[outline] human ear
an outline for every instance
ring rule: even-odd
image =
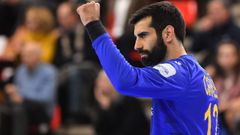
[[[162,32],[162,37],[165,43],[171,43],[173,41],[174,33],[174,27],[170,25],[167,25]]]

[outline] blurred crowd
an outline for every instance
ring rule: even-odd
[[[0,0],[0,135],[47,135],[56,134],[59,128],[76,124],[91,124],[96,135],[149,135],[150,105],[149,100],[143,99],[137,99],[120,95],[114,89],[101,67],[92,47],[86,32],[76,12],[77,6],[89,0]],[[195,55],[200,64],[204,67],[213,78],[217,89],[219,93],[219,118],[220,135],[240,135],[240,0],[209,0],[205,1],[191,0],[169,0],[180,9],[185,20],[187,26],[185,46],[189,53]],[[133,49],[135,38],[133,34],[133,29],[128,23],[128,18],[137,10],[145,5],[162,0],[95,0],[101,4],[101,19],[107,30],[113,38],[118,48],[130,64],[141,68],[140,56]]]

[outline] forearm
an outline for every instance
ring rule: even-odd
[[[134,68],[130,65],[126,61],[120,53],[119,51],[113,43],[109,35],[107,35],[105,30],[103,26],[99,20],[100,20],[100,4],[93,1],[92,1],[77,7],[77,11],[80,17],[82,23],[86,28],[89,34],[89,35],[93,42],[93,47],[95,50],[96,54],[97,54],[102,66],[107,74],[112,83],[118,91],[119,90],[126,90],[127,87],[131,86],[135,81],[136,83],[137,76],[135,72],[134,73]]]
[[[95,21],[86,25],[86,28],[92,41],[93,41],[93,46],[103,68],[107,74],[111,81],[115,87],[116,88],[121,91],[123,89],[127,87],[130,87],[134,82],[136,78],[136,74],[134,70],[135,68],[130,65],[125,59],[116,47],[113,42],[111,38],[106,32],[103,26],[100,21]]]
[[[93,47],[97,55],[102,66],[112,83],[119,93],[130,96],[145,97],[152,97],[173,98],[177,96],[183,92],[182,88],[185,87],[179,87],[179,84],[177,80],[182,80],[182,75],[180,74],[172,78],[166,78],[160,75],[157,70],[150,67],[140,68],[134,67],[129,64],[114,44],[110,36],[105,32],[104,28],[99,21],[94,21],[86,26],[88,32],[93,42]]]

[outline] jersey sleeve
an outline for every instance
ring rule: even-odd
[[[116,47],[113,42],[110,36],[106,32],[105,28],[101,23],[101,21],[93,21],[88,23],[85,27],[93,43],[93,47],[97,55],[102,66],[116,90],[124,95],[142,97],[159,98],[170,99],[174,99],[185,93],[187,84],[189,79],[187,69],[182,67],[173,62],[169,61],[166,63],[160,64],[154,67],[137,68],[130,65]]]
[[[102,66],[112,83],[119,93],[130,96],[144,97],[159,98],[164,98],[168,99],[175,98],[183,94],[184,94],[188,80],[188,76],[184,75],[185,71],[181,69],[182,68],[177,66],[173,63],[167,63],[158,65],[154,67],[137,68],[130,65],[121,54],[114,44],[110,36],[106,33],[100,36],[93,41],[93,47],[95,50]]]

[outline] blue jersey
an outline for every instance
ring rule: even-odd
[[[176,59],[172,59],[152,67],[137,68],[130,65],[124,58],[114,44],[110,36],[105,33],[96,38],[93,42],[93,46],[106,73],[114,86],[119,93],[130,96],[153,98],[151,128],[151,135],[218,135],[218,129],[217,124],[218,118],[218,102],[216,89],[211,78],[201,66],[200,66],[192,55],[184,55]]]

